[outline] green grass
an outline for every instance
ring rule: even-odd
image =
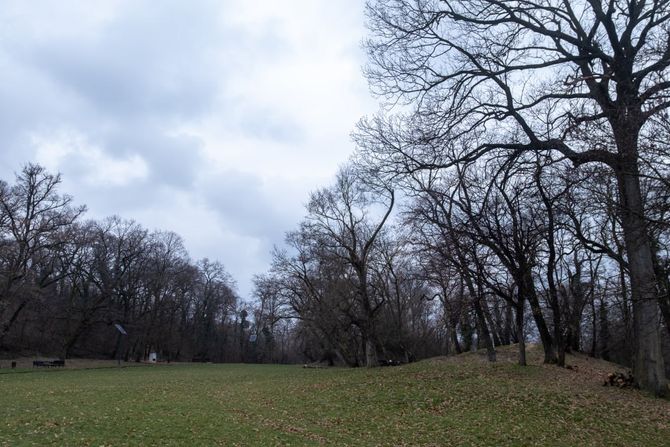
[[[0,374],[0,446],[39,445],[371,445],[557,445],[658,446],[670,444],[670,402],[649,397],[637,391],[603,388],[593,373],[577,372],[539,365],[522,368],[504,361],[492,366],[482,362],[474,354],[454,361],[428,361],[396,368],[364,369],[305,369],[295,366],[245,365],[179,365],[113,369],[48,371]]]

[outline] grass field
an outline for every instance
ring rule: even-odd
[[[562,445],[653,446],[670,445],[670,402],[649,397],[638,391],[603,388],[599,381],[602,374],[615,366],[584,358],[569,358],[578,371],[538,365],[520,368],[504,357],[497,365],[488,365],[475,353],[451,359],[437,359],[395,368],[363,369],[306,369],[296,366],[246,365],[163,365],[143,367],[0,373],[0,446],[37,445],[337,445]]]

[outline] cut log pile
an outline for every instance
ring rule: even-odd
[[[633,375],[630,373],[626,374],[619,372],[615,373],[611,373],[607,375],[604,381],[603,386],[615,386],[619,388],[637,388],[637,384],[636,386]]]

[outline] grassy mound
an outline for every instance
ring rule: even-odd
[[[670,402],[646,396],[637,390],[602,387],[602,376],[617,369],[614,364],[581,357],[570,357],[567,362],[578,367],[573,371],[539,364],[539,353],[530,350],[531,367],[515,366],[513,349],[502,349],[498,364],[488,365],[480,354],[468,354],[446,359],[434,359],[400,367],[372,369],[306,369],[295,366],[254,365],[172,365],[114,369],[58,370],[0,374],[0,445],[333,445],[557,445],[658,446],[670,444]]]

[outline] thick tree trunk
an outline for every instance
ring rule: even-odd
[[[626,334],[626,343],[627,349],[630,353],[630,341],[632,338],[632,327],[630,313],[629,294],[627,282],[626,280],[627,274],[625,267],[621,264],[619,264],[619,278],[621,289],[622,304],[623,316]]]
[[[670,335],[670,297],[666,296],[660,298],[659,303],[663,317],[665,322],[666,330],[668,331],[668,335]]]
[[[633,325],[635,353],[634,366],[634,376],[639,386],[657,395],[667,395],[668,391],[661,346],[659,307],[651,246],[646,224],[638,171],[636,163],[631,163],[617,172],[620,197],[622,225],[629,267],[631,286],[631,296],[633,308]]]

